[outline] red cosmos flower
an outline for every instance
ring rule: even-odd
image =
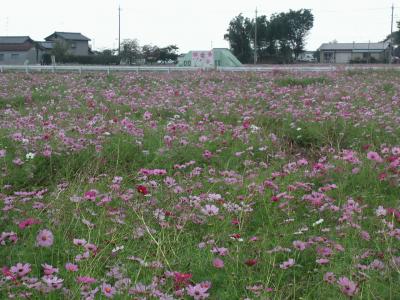
[[[387,174],[383,172],[381,173],[380,173],[378,177],[380,181],[384,181],[387,177]]]
[[[138,185],[137,187],[137,191],[142,194],[145,195],[149,194],[148,193],[148,190],[146,186],[142,185]]]
[[[369,144],[365,144],[367,145],[363,145],[362,148],[365,152],[367,150],[373,145]]]
[[[231,224],[234,225],[239,225],[240,223],[241,222],[237,219],[232,219]]]
[[[174,277],[175,289],[178,290],[182,288],[182,286],[186,286],[190,284],[190,281],[188,281],[192,278],[192,274],[188,273],[186,273],[174,272]]]
[[[278,197],[274,195],[274,196],[271,197],[271,202],[278,202],[279,200],[279,198]]]
[[[243,121],[242,125],[244,129],[248,129],[250,126],[250,121],[248,120],[244,120],[246,121]]]
[[[255,266],[253,265],[257,264],[257,260],[255,259],[249,259],[245,261],[245,264],[248,266]]]
[[[14,281],[16,280],[16,278],[10,270],[10,268],[6,266],[4,266],[3,268],[2,266],[1,272],[2,270],[2,275],[9,278]]]
[[[32,218],[28,218],[28,219],[21,221],[18,225],[20,229],[24,229],[31,226],[32,225],[36,224],[40,224],[41,223],[40,220],[39,220]]]

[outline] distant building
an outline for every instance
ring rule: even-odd
[[[389,49],[390,45],[388,42],[381,42],[377,43],[325,43],[320,46],[318,50],[320,51],[320,63],[339,63],[362,62],[383,62],[387,61],[389,53]]]
[[[315,52],[313,51],[305,51],[301,53],[298,56],[297,60],[301,62],[316,62],[316,58],[314,56]]]
[[[60,42],[68,45],[68,54],[79,56],[86,56],[90,54],[91,50],[89,47],[89,43],[90,39],[80,33],[66,32],[55,32],[44,39],[48,42]]]
[[[0,65],[20,65],[26,63],[31,64],[35,64],[40,63],[41,59],[42,51],[41,47],[28,36],[0,36]]]

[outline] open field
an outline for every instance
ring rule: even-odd
[[[355,70],[324,73],[287,73],[280,71],[265,73],[186,72],[181,73],[111,74],[94,73],[78,74],[40,74],[0,73],[0,266],[0,298],[37,299],[301,299],[400,299],[400,77],[397,71],[365,71]]]

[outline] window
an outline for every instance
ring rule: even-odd
[[[14,53],[12,54],[11,55],[11,59],[15,60],[19,58],[19,54]]]
[[[191,61],[184,61],[184,66],[191,66]]]
[[[0,61],[4,61],[4,54],[0,54]]]
[[[71,48],[74,49],[76,48],[76,43],[71,43]]]
[[[334,62],[334,53],[332,52],[323,52],[324,60],[324,62],[329,63]]]

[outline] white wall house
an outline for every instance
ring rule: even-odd
[[[378,43],[325,43],[320,46],[318,50],[320,51],[320,63],[336,63],[341,64],[353,62],[384,62],[388,59],[389,49],[390,44],[387,42],[382,42]]]
[[[40,63],[42,53],[40,47],[28,36],[0,36],[0,65],[21,65],[25,63],[32,64],[36,64]]]

